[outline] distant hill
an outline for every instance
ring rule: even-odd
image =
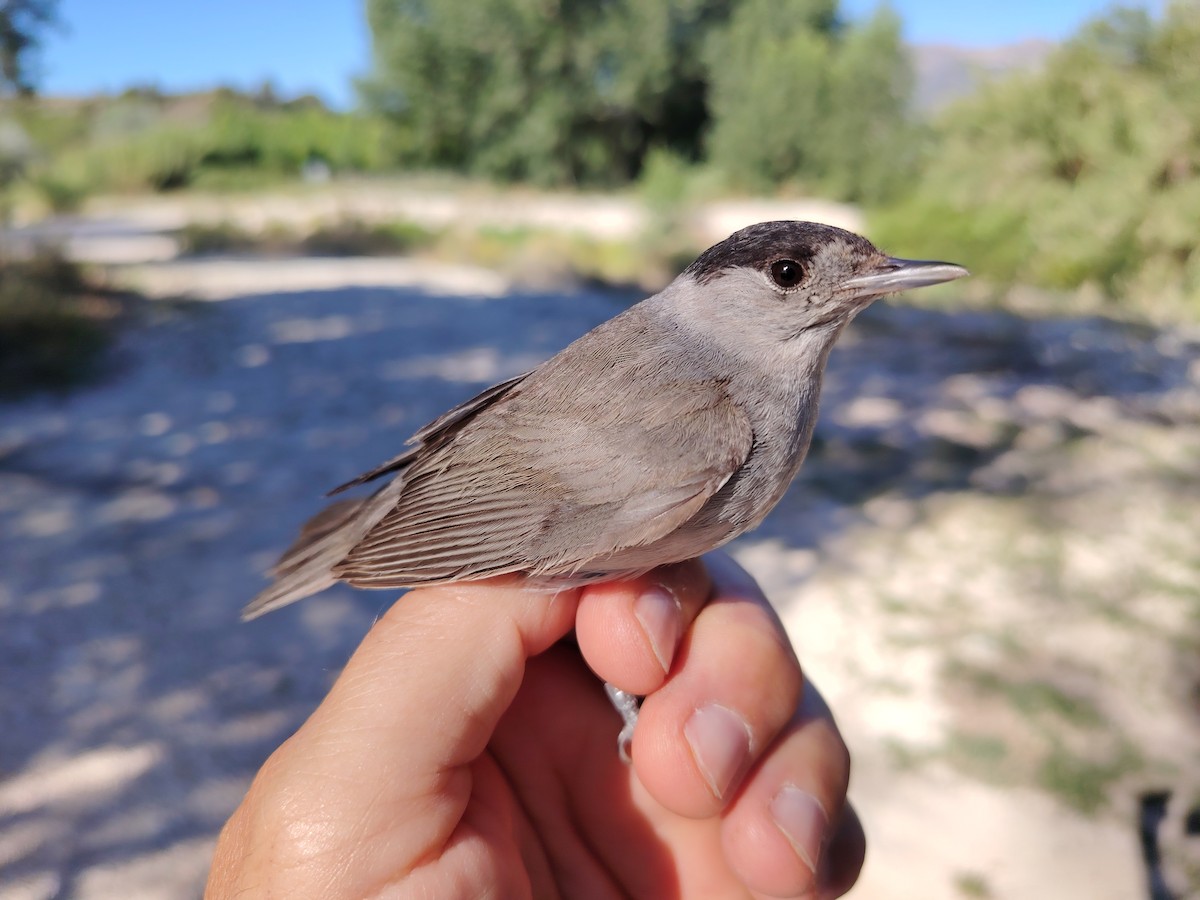
[[[986,48],[971,48],[940,44],[915,45],[911,47],[916,73],[915,106],[921,112],[935,111],[950,102],[968,93],[983,80],[1015,72],[1033,70],[1040,66],[1055,45],[1046,40],[1029,40],[1003,46]]]

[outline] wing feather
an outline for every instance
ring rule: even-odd
[[[276,567],[274,583],[258,596],[245,613],[253,616],[320,590],[339,578],[360,587],[405,587],[509,573],[581,581],[609,573],[639,571],[716,546],[735,532],[718,505],[701,512],[741,469],[753,450],[755,436],[744,413],[729,397],[724,380],[712,376],[721,363],[661,322],[652,322],[641,305],[594,329],[538,369],[491,387],[417,431],[402,453],[334,490],[332,494],[392,473],[398,477],[365,500],[337,505],[318,515]]]
[[[365,499],[336,501],[310,519],[301,529],[301,533],[271,570],[272,583],[255,597],[242,613],[245,618],[252,618],[327,588],[337,580],[333,570],[392,507],[404,488],[404,471],[423,454],[449,441],[456,429],[505,396],[527,377],[528,373],[493,386],[449,411],[422,428],[407,441],[409,448],[392,459],[333,490],[333,494],[393,472],[402,474]]]
[[[625,547],[644,547],[671,533],[694,516],[748,458],[754,438],[746,418],[717,380],[660,384],[656,397],[636,420],[619,428],[603,420],[585,427],[588,417],[535,403],[525,408],[526,393],[488,411],[447,444],[411,463],[399,501],[333,571],[357,587],[424,583],[516,571],[538,576],[574,576],[596,559],[611,558]]]
[[[405,441],[407,449],[396,456],[363,474],[330,490],[326,496],[332,496],[359,485],[367,483],[384,475],[397,472],[406,467],[429,446],[445,438],[454,428],[506,394],[531,374],[527,372],[486,389],[471,399],[451,409],[416,432]]]

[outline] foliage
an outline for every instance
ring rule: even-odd
[[[346,219],[318,228],[303,238],[299,247],[306,255],[339,256],[405,255],[433,246],[440,237],[439,233],[412,222],[402,221],[371,224],[352,219]]]
[[[650,182],[661,182],[665,163],[690,183],[771,189],[781,183],[850,199],[879,199],[905,176],[912,142],[907,113],[912,76],[899,44],[899,20],[885,8],[863,24],[843,23],[835,0],[610,0],[395,0],[368,0],[374,55],[373,73],[361,86],[369,113],[335,114],[310,97],[284,103],[268,85],[252,96],[228,91],[168,97],[153,87],[132,88],[120,96],[30,106],[8,103],[0,114],[28,136],[29,183],[46,209],[71,210],[91,192],[250,187],[314,172],[373,172],[400,167],[449,170],[494,179],[550,185],[621,185],[639,177],[648,161],[659,160]]]
[[[353,256],[405,255],[429,247],[437,242],[439,234],[412,222],[367,223],[356,219],[340,219],[311,229],[292,229],[282,223],[275,223],[260,231],[252,231],[227,221],[206,223],[198,222],[189,223],[178,232],[180,251],[187,255],[198,256],[223,254]]]
[[[705,118],[701,46],[710,23],[727,18],[731,0],[615,0],[606,4],[577,0],[369,0],[368,13],[374,44],[375,69],[363,90],[368,101],[403,124],[410,140],[410,163],[452,168],[490,177],[547,184],[625,182],[636,174],[648,145],[658,143],[694,157]]]
[[[883,195],[903,159],[911,73],[899,42],[899,20],[885,8],[862,27],[843,24],[833,0],[615,0],[606,4],[577,0],[467,0],[369,0],[368,11],[374,44],[375,70],[363,89],[368,103],[400,124],[410,164],[450,168],[492,178],[550,184],[621,184],[636,176],[656,151],[693,163],[706,155],[737,182],[759,188],[790,180],[817,186],[850,199]]]
[[[0,396],[14,396],[40,388],[62,389],[93,377],[111,339],[113,319],[122,312],[118,301],[91,287],[80,268],[56,253],[42,252],[28,259],[6,261],[0,267]]]
[[[885,6],[860,25],[849,26],[838,18],[837,4],[828,0],[748,0],[738,5],[727,28],[714,34],[709,43],[710,105],[713,121],[709,144],[711,161],[745,185],[761,188],[796,179],[809,189],[851,200],[877,200],[888,195],[911,170],[914,137],[908,114],[914,74],[901,44],[899,18]]]
[[[498,270],[514,282],[544,288],[584,282],[619,288],[635,286],[644,293],[662,289],[699,251],[677,232],[633,240],[597,238],[553,228],[480,226],[465,225],[443,230],[432,229],[412,221],[369,222],[354,218],[339,218],[314,225],[273,222],[261,229],[251,229],[227,220],[190,223],[176,233],[181,253],[190,256],[233,254],[258,257],[319,256],[412,256],[443,261],[455,265],[474,265]]]
[[[42,35],[47,29],[57,23],[57,0],[6,0],[0,7],[0,90],[25,95],[33,94],[35,79],[34,57],[40,46]]]
[[[390,164],[388,125],[378,118],[329,111],[313,97],[284,102],[269,96],[240,94],[224,89],[212,93],[166,97],[151,89],[137,89],[115,98],[94,98],[83,103],[8,107],[9,120],[19,124],[37,149],[28,175],[47,206],[53,209],[69,208],[90,191],[165,191],[184,187],[223,188],[263,185],[264,181],[296,178],[307,171],[342,172],[376,171]]]
[[[998,283],[1023,282],[1062,290],[1091,286],[1107,296],[1151,300],[1162,307],[1200,301],[1200,253],[1196,252],[1196,225],[1200,217],[1200,6],[1181,1],[1168,6],[1159,19],[1142,10],[1119,10],[1090,24],[1052,55],[1041,72],[994,83],[949,109],[938,125],[918,188],[904,202],[876,216],[874,233],[898,253],[915,248],[913,236]]]
[[[203,256],[254,252],[258,253],[269,252],[274,249],[273,234],[257,235],[246,229],[226,221],[214,222],[189,222],[176,233],[180,254],[188,256]]]

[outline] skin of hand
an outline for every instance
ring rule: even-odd
[[[802,672],[781,624],[756,584],[726,556],[712,553],[705,559],[657,569],[637,579],[548,593],[502,580],[412,590],[373,626],[324,701],[304,725],[267,760],[219,838],[205,897],[355,898],[378,897],[616,898],[838,897],[852,886],[862,865],[866,840],[846,799],[850,757],[827,708]],[[633,741],[631,767],[619,762],[615,740],[620,723],[596,675],[625,691],[646,695]]]

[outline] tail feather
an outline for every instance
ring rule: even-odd
[[[389,510],[396,500],[403,479],[397,479],[365,499],[343,500],[329,505],[305,523],[298,538],[284,553],[271,570],[272,584],[256,596],[242,611],[242,620],[249,620],[328,588],[338,580],[331,571]]]
[[[330,504],[304,523],[297,538],[282,555],[270,571],[271,576],[276,579],[284,577],[319,551],[323,540],[343,528],[362,508],[365,501],[361,499],[337,501]]]

